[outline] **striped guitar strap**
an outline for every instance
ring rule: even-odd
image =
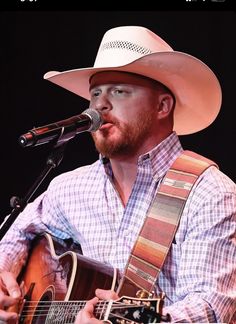
[[[118,289],[123,293],[130,292],[130,287],[134,285],[142,290],[149,293],[153,293],[155,289],[155,285],[176,232],[180,219],[183,210],[187,199],[194,184],[198,178],[209,166],[213,165],[217,166],[214,162],[203,157],[191,151],[184,151],[175,161],[165,176],[159,188],[153,203],[148,211],[147,216],[138,237],[126,266],[126,268]]]

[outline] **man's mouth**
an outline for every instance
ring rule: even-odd
[[[100,130],[104,130],[109,128],[113,126],[114,124],[111,122],[106,121],[104,122],[103,122],[102,126],[98,129]]]

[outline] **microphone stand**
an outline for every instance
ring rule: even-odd
[[[58,166],[61,162],[63,158],[65,149],[67,142],[65,141],[60,142],[60,140],[58,145],[58,141],[53,148],[47,159],[45,168],[43,170],[23,199],[19,199],[18,197],[12,197],[11,202],[11,207],[13,207],[12,211],[3,224],[0,228],[0,240],[1,240],[18,216],[24,209],[31,198],[35,192],[52,169]]]

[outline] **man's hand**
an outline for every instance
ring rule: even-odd
[[[6,311],[7,308],[14,305],[18,303],[21,296],[21,291],[19,286],[14,276],[11,272],[2,271],[0,274],[0,323],[16,323],[18,316],[17,312]]]
[[[76,318],[75,324],[102,324],[106,322],[99,320],[95,318],[94,313],[94,309],[99,300],[115,300],[119,298],[117,294],[113,291],[109,290],[98,289],[95,291],[96,297],[88,301],[83,309],[78,314]]]

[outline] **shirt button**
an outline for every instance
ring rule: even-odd
[[[124,236],[129,236],[130,235],[130,231],[128,230],[124,230],[123,232]]]
[[[153,176],[154,181],[158,182],[160,178],[159,174],[158,173]]]

